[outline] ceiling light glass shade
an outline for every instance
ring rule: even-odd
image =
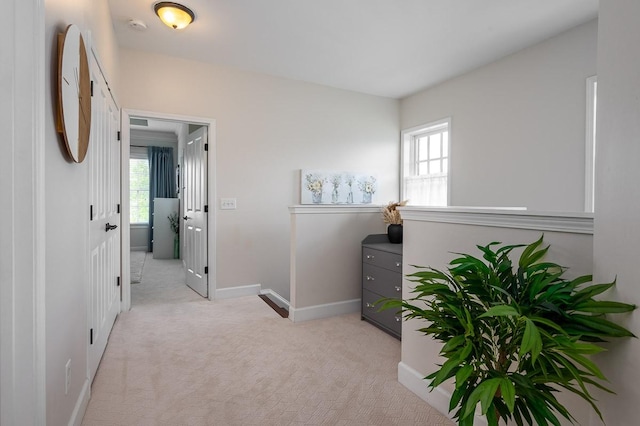
[[[182,29],[186,27],[195,20],[195,14],[188,8],[180,4],[172,2],[159,2],[154,5],[154,11],[163,23],[174,29]]]

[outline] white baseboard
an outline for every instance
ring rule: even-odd
[[[440,386],[432,390],[428,386],[428,381],[423,378],[425,376],[401,361],[398,365],[398,381],[423,400],[442,414],[453,420],[452,415],[449,411],[449,404],[451,396],[450,392]],[[487,426],[487,422],[485,417],[476,414],[474,421],[474,426]]]
[[[90,396],[90,389],[91,391],[90,380],[86,379],[83,386],[81,393],[78,399],[75,407],[71,417],[69,421],[69,426],[80,426],[82,422],[85,413],[89,402]]]
[[[276,299],[282,303],[286,308],[288,311],[290,308],[290,302],[271,289],[265,289],[260,291],[261,296],[262,295],[268,295],[275,299]]]
[[[226,299],[247,296],[256,295],[260,294],[261,288],[261,284],[255,284],[251,285],[241,286],[218,289],[215,290],[215,295],[214,299]]]
[[[355,299],[338,302],[301,308],[289,308],[289,319],[294,322],[299,322],[330,317],[349,313],[360,312],[361,308],[361,299]]]

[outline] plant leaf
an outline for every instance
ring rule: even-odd
[[[434,377],[430,384],[434,388],[438,386],[453,375],[452,371],[458,367],[459,367],[460,362],[457,358],[453,358],[446,361]]]
[[[621,313],[633,311],[636,307],[636,305],[619,302],[611,301],[604,301],[588,300],[583,302],[582,302],[573,307],[574,310],[583,312],[600,313]]]
[[[524,268],[536,262],[534,260],[539,260],[546,252],[549,248],[542,249],[536,252],[536,249],[542,244],[543,240],[543,235],[538,240],[528,245],[523,251],[520,257],[519,262],[519,267]]]
[[[587,287],[575,293],[574,296],[575,301],[578,302],[591,299],[591,298],[608,290],[615,285],[615,279],[612,283],[599,284],[595,284]]]
[[[458,359],[460,362],[466,360],[469,356],[473,350],[473,345],[471,341],[468,341],[467,343],[461,351],[459,355]]]
[[[540,317],[530,317],[530,319],[534,322],[545,325],[550,328],[561,334],[565,335],[567,334],[565,330],[559,325],[555,322],[546,318]]]
[[[513,413],[515,406],[515,399],[516,391],[515,387],[509,378],[507,377],[501,379],[500,386],[501,394],[504,401],[509,410],[509,412]]]
[[[457,371],[455,378],[456,376],[456,389],[460,388],[464,384],[474,371],[474,367],[472,365],[468,364]]]
[[[509,305],[497,305],[499,306],[494,306],[489,309],[484,313],[477,318],[491,317],[506,316],[510,317],[513,316],[520,316],[519,312],[513,307]]]
[[[501,380],[500,378],[492,378],[481,382],[471,394],[465,405],[465,408],[463,417],[466,417],[475,411],[475,407],[479,401],[481,404],[481,410],[482,414],[486,414],[500,384]]]
[[[587,358],[579,354],[572,351],[564,351],[564,353],[576,362],[580,364],[589,370],[593,375],[602,380],[606,380],[600,369],[591,361]]]
[[[459,335],[452,338],[445,344],[441,350],[441,353],[445,353],[453,351],[455,349],[462,344],[465,340],[465,336],[463,335]]]
[[[635,335],[625,328],[603,318],[599,317],[590,316],[575,314],[571,315],[571,319],[579,324],[583,325],[599,332],[608,337],[635,337]]]
[[[490,405],[487,410],[486,415],[488,426],[498,426],[498,418],[496,414],[494,404],[490,404]]]
[[[542,349],[542,342],[540,334],[536,326],[529,318],[525,318],[525,330],[523,336],[519,354],[522,359],[526,353],[530,352],[532,357],[532,362],[535,363]]]
[[[389,309],[399,309],[403,307],[403,302],[401,299],[389,298],[384,298],[374,302],[374,306],[378,306],[378,311]]]

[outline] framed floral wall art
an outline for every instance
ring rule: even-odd
[[[374,204],[377,187],[377,180],[374,174],[367,173],[311,170],[301,170],[301,204]]]

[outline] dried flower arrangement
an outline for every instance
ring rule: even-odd
[[[307,182],[306,187],[309,191],[315,194],[319,194],[323,192],[323,185],[327,182],[326,178],[320,175],[316,174],[306,174],[305,178]]]
[[[179,220],[178,213],[176,212],[172,212],[167,218],[169,219],[170,227],[174,234],[179,234]]]
[[[405,200],[400,202],[391,202],[386,206],[382,208],[382,214],[384,222],[388,224],[393,224],[402,225],[402,219],[400,213],[397,209],[397,207],[405,206],[409,200]]]

